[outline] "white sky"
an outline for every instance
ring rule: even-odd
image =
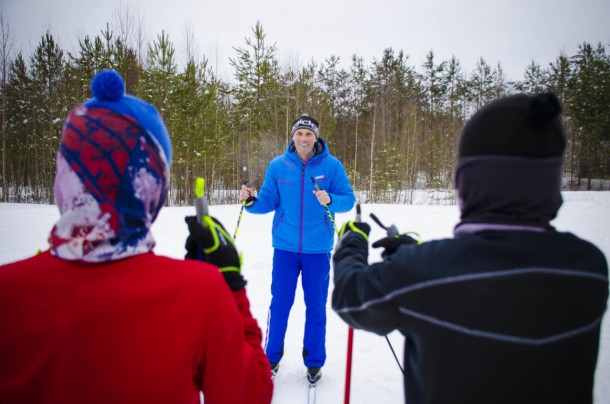
[[[165,29],[176,48],[179,56],[184,55],[186,26],[191,26],[200,54],[217,63],[223,78],[230,78],[229,58],[237,55],[233,47],[245,47],[245,37],[252,37],[252,29],[258,20],[262,23],[268,45],[277,43],[279,60],[283,65],[290,59],[303,63],[313,60],[320,63],[332,55],[341,56],[343,67],[347,68],[353,54],[363,57],[367,65],[382,56],[383,50],[389,47],[409,55],[408,63],[419,71],[427,53],[433,49],[437,62],[456,56],[466,72],[470,72],[480,56],[494,68],[500,61],[508,80],[520,80],[526,67],[533,60],[545,67],[562,52],[570,56],[576,53],[578,44],[584,42],[610,44],[610,0],[514,0],[508,1],[476,0],[313,0],[306,2],[290,0],[106,0],[0,0],[0,6],[15,38],[15,47],[27,55],[40,41],[41,36],[48,30],[56,37],[63,49],[72,50],[84,33],[95,36],[109,23],[114,23],[117,10],[128,10],[142,17],[148,41]]]

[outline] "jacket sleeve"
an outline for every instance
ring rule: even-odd
[[[363,236],[355,232],[348,232],[341,240],[333,256],[334,274],[334,289],[332,295],[332,308],[343,320],[356,329],[362,329],[384,335],[399,327],[398,316],[399,316],[398,307],[392,302],[389,288],[385,286],[384,280],[389,278],[383,274],[391,268],[384,262],[368,265],[368,244]]]
[[[262,348],[262,333],[256,321],[251,314],[249,301],[246,294],[246,288],[232,292],[237,303],[244,325],[244,367],[247,377],[245,383],[246,396],[249,403],[258,404],[270,403],[272,398],[273,388],[269,362]]]
[[[327,191],[331,198],[331,202],[328,206],[331,211],[341,213],[350,211],[354,206],[356,199],[345,170],[340,161],[335,158],[335,167],[332,185]]]
[[[213,289],[215,294],[208,293],[208,299],[212,299],[214,304],[214,321],[205,328],[207,342],[202,351],[202,367],[199,371],[202,378],[201,384],[205,402],[213,404],[218,403],[244,403],[267,404],[271,402],[273,386],[271,381],[270,368],[261,346],[261,332],[251,314],[249,308],[249,303],[244,289],[233,292],[227,287],[224,280],[220,277],[222,285]]]

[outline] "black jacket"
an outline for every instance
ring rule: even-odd
[[[603,253],[593,245],[569,233],[510,231],[487,231],[456,238],[402,246],[382,262],[367,265],[368,245],[361,235],[349,231],[343,239],[333,257],[335,286],[332,298],[333,309],[351,326],[384,335],[398,328],[405,337],[405,394],[407,403],[591,403],[601,324],[608,296],[608,267]]]

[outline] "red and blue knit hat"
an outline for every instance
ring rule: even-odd
[[[94,97],[74,109],[65,121],[57,158],[57,170],[55,182],[55,197],[61,216],[50,235],[51,252],[61,258],[94,262],[102,262],[151,251],[154,245],[150,227],[164,203],[167,195],[171,154],[171,144],[168,132],[158,111],[151,105],[136,97],[124,93],[125,85],[119,74],[111,70],[100,71],[93,79],[91,87]]]

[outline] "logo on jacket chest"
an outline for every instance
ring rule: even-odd
[[[325,183],[327,180],[323,173],[320,175],[314,176],[314,178],[315,182],[319,184],[321,183]]]

